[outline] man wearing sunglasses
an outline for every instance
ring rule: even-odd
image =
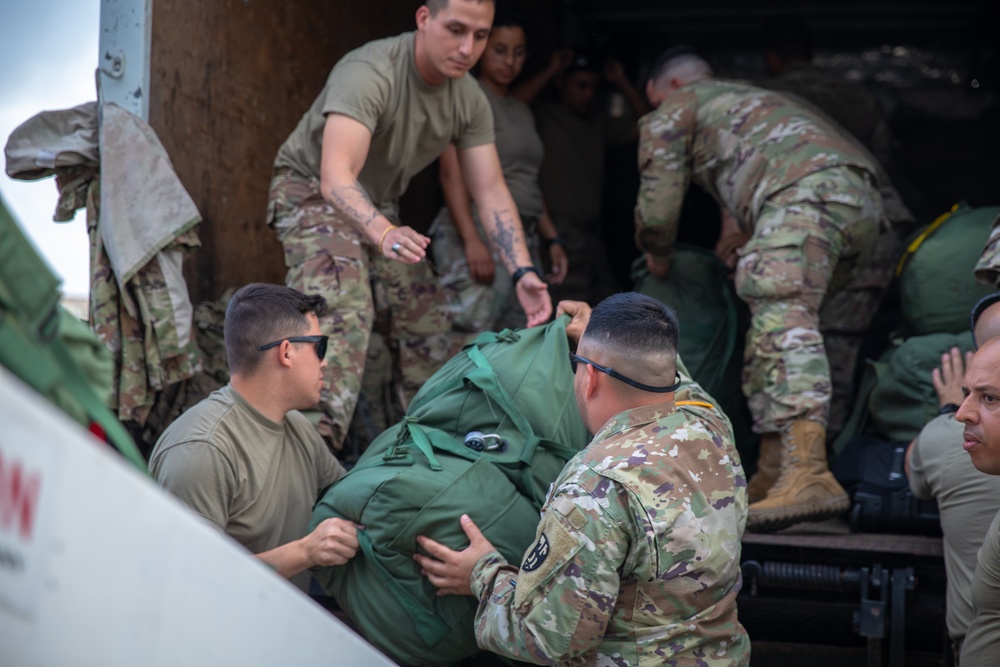
[[[511,658],[539,664],[674,664],[736,667],[749,664],[749,637],[737,618],[736,597],[740,587],[740,543],[747,516],[746,484],[728,420],[695,385],[681,388],[676,368],[678,329],[675,314],[656,299],[633,293],[612,295],[593,310],[579,302],[560,302],[558,310],[574,316],[566,333],[580,344],[571,358],[578,407],[587,429],[596,434],[589,446],[568,462],[548,494],[534,542],[518,565],[507,563],[466,515],[460,519],[471,545],[457,552],[422,536],[417,540],[423,552],[414,557],[439,594],[474,595],[480,600],[475,621],[479,646]]]
[[[278,285],[250,284],[235,292],[226,311],[225,338],[231,382],[184,413],[163,433],[152,453],[149,469],[157,481],[197,514],[230,536],[305,591],[309,584],[308,568],[317,565],[341,565],[354,556],[358,546],[354,523],[330,518],[307,535],[312,506],[320,493],[346,473],[308,420],[299,411],[319,403],[328,338],[320,333],[319,320],[326,308],[325,298]]]

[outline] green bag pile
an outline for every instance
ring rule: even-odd
[[[1000,213],[1000,206],[973,208],[964,203],[960,203],[916,234],[909,242],[896,270],[899,283],[902,311],[908,327],[914,334],[959,333],[968,330],[970,310],[980,298],[994,291],[992,287],[976,282],[974,269],[989,235],[993,221]]]
[[[963,353],[972,350],[972,338],[966,327],[966,331],[959,333],[938,333],[911,337],[887,350],[878,361],[873,363],[876,381],[869,398],[872,430],[893,442],[909,442],[917,436],[925,424],[938,415],[939,401],[931,379],[933,369],[940,367],[942,355],[957,346]]]
[[[318,569],[315,573],[324,590],[336,600],[367,640],[402,665],[442,665],[477,652],[473,623],[477,603],[472,597],[437,596],[412,559],[418,535],[426,535],[456,550],[468,545],[458,519],[466,512],[509,562],[519,562],[534,538],[541,506],[549,487],[569,459],[590,441],[576,407],[564,317],[545,327],[482,334],[427,381],[415,397],[403,421],[377,437],[347,476],[329,490],[314,509],[311,529],[326,518],[341,517],[362,525],[359,554],[345,566]]]

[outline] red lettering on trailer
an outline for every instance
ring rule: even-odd
[[[5,458],[0,450],[0,532],[11,532],[15,527],[22,541],[30,541],[40,492],[41,473],[26,473],[21,461]]]

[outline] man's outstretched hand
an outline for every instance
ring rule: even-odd
[[[543,324],[552,316],[552,304],[547,285],[536,273],[527,272],[518,281],[515,288],[518,300],[527,317],[527,326],[531,327]]]

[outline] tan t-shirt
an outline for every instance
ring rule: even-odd
[[[339,113],[359,121],[372,131],[371,147],[359,180],[376,206],[393,208],[413,176],[439,157],[450,142],[463,149],[494,142],[493,117],[485,96],[474,78],[467,74],[457,79],[449,79],[437,86],[428,85],[417,71],[414,58],[415,33],[410,33],[371,42],[345,55],[331,71],[324,89],[279,150],[275,163],[276,168],[287,167],[306,177],[320,178],[322,139],[327,113]]]
[[[539,218],[543,212],[542,194],[539,182],[539,173],[544,156],[544,149],[541,138],[535,128],[534,117],[526,104],[510,96],[500,96],[483,85],[483,89],[493,113],[497,149],[501,163],[504,177],[521,218]]]
[[[998,513],[989,527],[978,556],[978,561],[972,584],[972,598],[976,614],[975,618],[968,631],[961,653],[961,667],[995,667],[1000,659],[1000,513]]]
[[[935,498],[938,504],[944,538],[944,551],[947,581],[946,622],[949,636],[956,639],[964,636],[974,617],[971,594],[972,579],[983,538],[1000,506],[1000,477],[984,474],[974,467],[968,454],[961,445],[964,426],[950,414],[938,417],[928,423],[918,437],[911,457],[909,484],[915,496],[926,499]]]
[[[150,458],[150,471],[159,484],[181,500],[193,511],[221,529],[254,554],[261,553],[303,537],[307,534],[312,508],[320,492],[345,474],[344,469],[326,447],[306,417],[297,411],[289,412],[282,423],[275,423],[258,412],[228,384],[180,416],[160,437]],[[309,572],[304,572],[291,580],[303,590],[308,586]]]

